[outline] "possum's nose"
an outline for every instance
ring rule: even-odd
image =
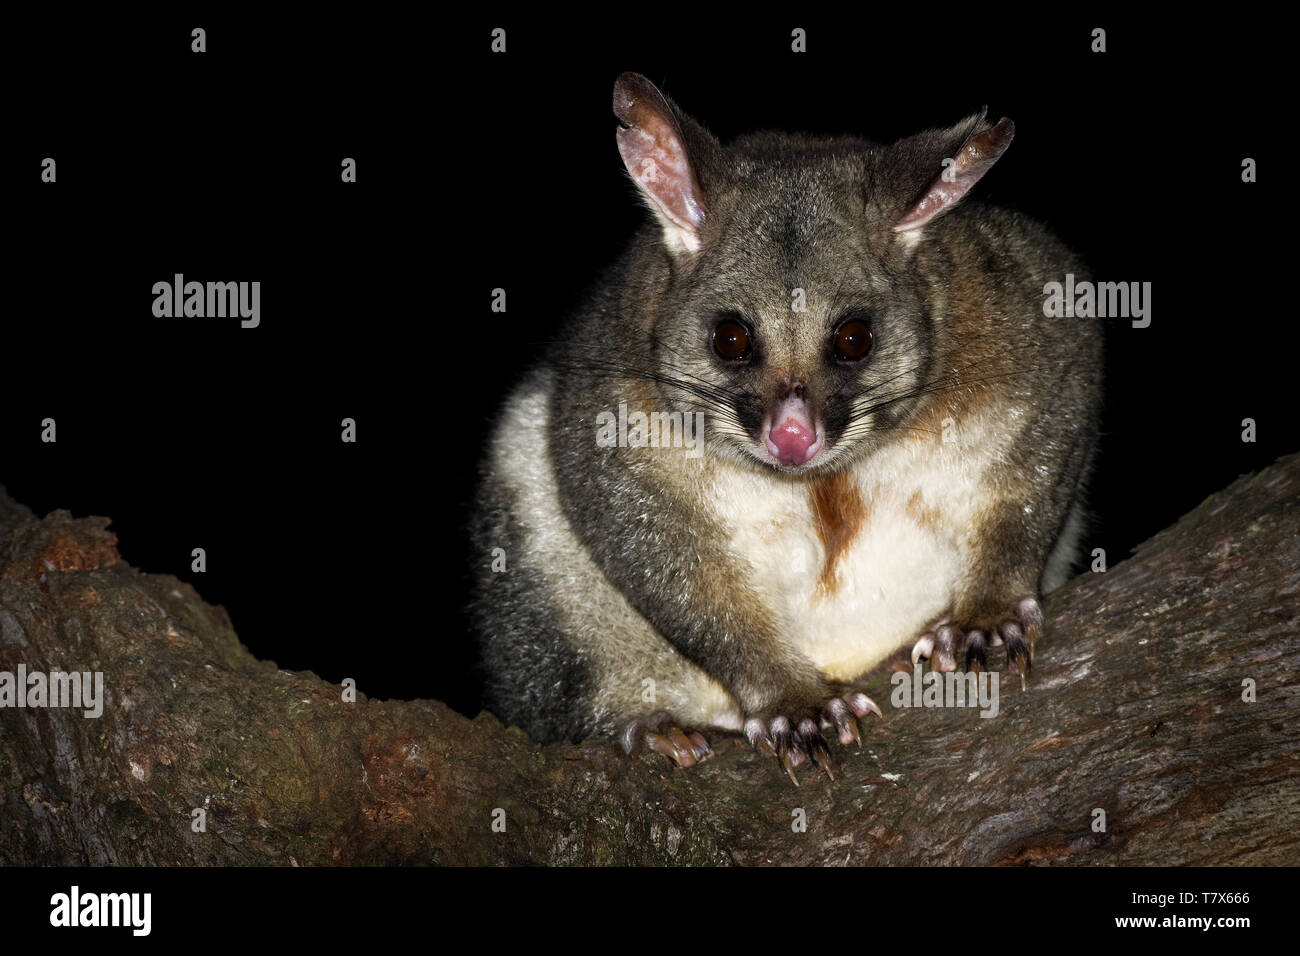
[[[764,442],[768,450],[781,465],[788,467],[800,466],[812,459],[821,448],[822,441],[807,404],[804,399],[802,385],[790,390],[774,409],[768,421]]]
[[[772,429],[768,438],[769,449],[782,464],[789,466],[802,465],[812,457],[810,450],[816,442],[816,433],[804,424],[791,417],[786,419],[782,424]]]

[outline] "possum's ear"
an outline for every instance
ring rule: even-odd
[[[628,172],[639,187],[663,227],[665,243],[674,254],[697,251],[700,246],[700,231],[706,217],[706,199],[696,173],[697,165],[705,156],[692,157],[692,152],[706,152],[716,147],[716,140],[686,116],[675,109],[653,84],[641,74],[627,72],[620,75],[614,87],[613,111],[624,126],[616,131],[618,147]]]
[[[986,108],[949,130],[945,136],[949,146],[956,145],[943,162],[943,169],[892,228],[904,239],[918,237],[920,228],[950,208],[964,196],[994,164],[1006,150],[1014,135],[1014,124],[1005,116],[992,126],[985,121]]]

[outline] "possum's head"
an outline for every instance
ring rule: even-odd
[[[710,448],[724,454],[740,453],[783,472],[813,472],[849,459],[883,430],[904,423],[932,384],[937,336],[925,296],[948,277],[923,274],[917,250],[925,242],[925,227],[957,202],[1009,146],[1013,131],[1009,119],[990,126],[979,112],[950,129],[923,133],[886,147],[855,139],[822,139],[771,133],[747,136],[725,148],[639,74],[625,73],[614,86],[614,110],[623,125],[616,136],[624,163],[662,227],[662,248],[670,264],[661,287],[646,292],[654,376],[670,399],[705,411]]]

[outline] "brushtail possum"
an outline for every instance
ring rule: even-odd
[[[987,649],[1000,643],[1023,681],[1043,620],[1038,598],[1068,576],[1085,522],[1080,494],[1096,444],[1102,341],[1097,321],[1044,316],[1044,283],[1087,270],[1047,229],[1025,217],[964,198],[1011,144],[1014,125],[977,115],[885,146],[860,139],[760,133],[723,145],[639,74],[626,73],[614,85],[618,152],[653,217],[504,406],[486,456],[473,526],[481,560],[473,609],[493,711],[541,740],[617,735],[630,753],[647,746],[686,767],[711,754],[704,730],[740,731],[790,773],[807,759],[832,772],[826,732],[843,744],[860,742],[859,719],[879,710],[853,683],[897,651],[944,671],[985,666]]]

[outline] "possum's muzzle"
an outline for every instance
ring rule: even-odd
[[[777,402],[764,420],[761,437],[761,446],[773,458],[773,463],[783,468],[796,468],[805,466],[812,462],[824,445],[825,432],[809,403],[804,399],[804,387],[797,383],[791,386],[787,394]]]

